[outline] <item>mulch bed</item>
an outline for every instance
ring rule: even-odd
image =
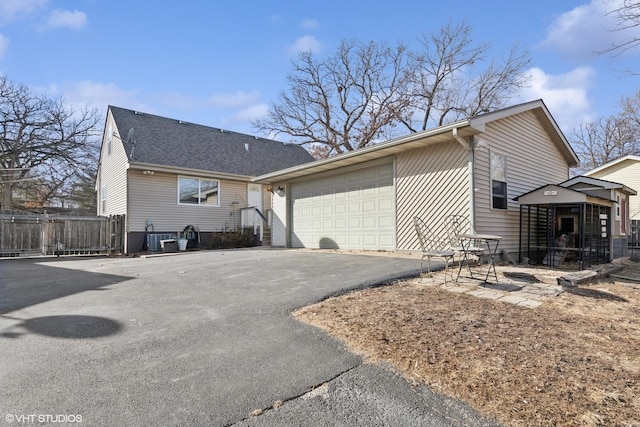
[[[579,287],[546,300],[542,306],[532,309],[501,302],[448,292],[437,287],[428,287],[409,281],[384,287],[359,291],[333,298],[295,312],[299,319],[322,328],[345,342],[353,351],[364,355],[372,362],[384,361],[398,369],[408,380],[424,383],[437,392],[466,401],[483,414],[511,426],[554,425],[587,425],[640,426],[640,290],[636,287],[610,281]]]

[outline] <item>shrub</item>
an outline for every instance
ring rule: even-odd
[[[255,241],[252,229],[247,228],[230,231],[224,231],[217,233],[213,233],[211,237],[211,249],[219,249],[242,248],[255,246]]]

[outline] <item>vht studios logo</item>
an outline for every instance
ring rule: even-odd
[[[5,417],[6,422],[11,423],[78,423],[82,423],[82,415],[66,414],[7,414]]]

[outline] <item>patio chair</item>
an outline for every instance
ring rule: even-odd
[[[413,217],[414,225],[421,248],[422,254],[420,265],[420,275],[423,276],[423,262],[424,258],[428,258],[428,274],[431,274],[431,258],[439,258],[444,259],[445,269],[445,284],[447,279],[447,274],[449,274],[449,260],[453,260],[455,252],[453,250],[447,249],[447,242],[441,240],[434,234],[431,231],[422,219],[418,217]],[[451,272],[451,277],[453,281],[453,275]]]
[[[471,255],[477,257],[477,262],[481,264],[481,257],[484,253],[485,249],[482,241],[473,239],[466,242],[459,236],[463,234],[477,234],[471,222],[468,217],[461,215],[451,215],[444,218],[445,227],[449,241],[449,248],[455,252],[463,255],[459,262],[460,266],[459,275],[464,261],[472,277],[468,256]],[[454,262],[455,265],[455,257]]]
[[[457,252],[463,252],[463,240],[459,237],[463,234],[477,234],[470,220],[466,216],[458,215],[452,215],[445,217],[444,222],[451,249]],[[468,253],[473,253],[477,255],[482,255],[484,252],[484,248],[481,241],[472,239],[468,245],[464,245]]]

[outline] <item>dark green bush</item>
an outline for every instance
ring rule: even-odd
[[[242,248],[255,246],[255,241],[252,229],[248,228],[241,229],[230,231],[224,231],[217,233],[213,233],[211,237],[211,249],[219,249]]]

